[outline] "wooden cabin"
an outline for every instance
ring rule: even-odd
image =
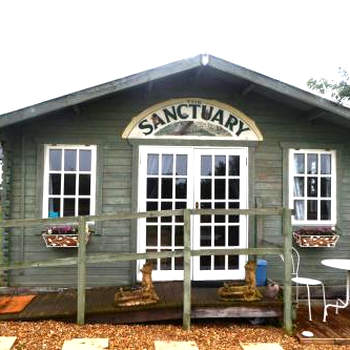
[[[221,208],[288,207],[294,209],[293,228],[335,227],[342,234],[334,247],[300,247],[303,274],[324,280],[328,293],[344,290],[345,273],[324,267],[320,263],[323,258],[350,257],[350,110],[323,98],[213,56],[199,55],[48,101],[0,116],[1,139],[4,155],[2,205],[3,219],[46,218],[188,208]],[[183,248],[183,216],[96,223],[87,246],[87,253],[172,251]],[[271,247],[282,245],[281,216],[264,217],[258,225],[254,218],[242,216],[203,215],[192,220],[192,245],[194,249],[266,246]],[[53,259],[77,255],[75,248],[46,247],[40,229],[29,227],[5,229],[2,238],[2,263]],[[76,266],[67,266],[7,271],[2,277],[2,285],[17,287],[44,287],[59,288],[76,286]],[[205,256],[193,258],[192,280],[207,284],[244,278],[244,266],[248,256]],[[139,270],[143,261],[96,264],[87,267],[87,286],[131,285],[141,278]],[[153,281],[175,281],[183,279],[183,259],[174,257],[155,261]],[[283,264],[279,257],[268,257],[268,278],[282,281]]]

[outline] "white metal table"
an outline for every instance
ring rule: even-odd
[[[338,309],[341,308],[345,308],[349,305],[350,297],[350,259],[326,259],[321,261],[321,264],[325,265],[325,266],[343,270],[347,271],[346,293],[346,299],[344,302],[343,300],[338,298],[336,301],[336,304],[326,304],[324,308],[324,311],[323,322],[326,322],[327,315],[328,315],[327,311],[328,307],[335,307],[336,309],[336,314],[338,314]]]

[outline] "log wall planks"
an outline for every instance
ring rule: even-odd
[[[283,142],[293,143],[295,147],[306,142],[325,145],[340,144],[343,148],[337,152],[338,172],[341,176],[338,182],[338,218],[343,234],[336,248],[309,250],[302,250],[303,272],[323,280],[332,286],[345,284],[343,273],[320,268],[320,260],[334,256],[347,257],[350,251],[350,147],[347,130],[320,119],[312,123],[301,116],[299,111],[290,105],[275,101],[272,97],[261,95],[254,90],[243,96],[234,90],[231,83],[208,77],[204,73],[199,84],[187,89],[182,82],[190,80],[188,72],[154,82],[151,93],[145,94],[146,85],[79,105],[80,113],[76,114],[70,107],[21,125],[25,138],[24,162],[21,155],[22,139],[12,138],[11,159],[12,178],[10,192],[10,207],[9,218],[18,219],[22,217],[40,217],[42,210],[42,189],[43,145],[47,143],[98,144],[98,183],[97,214],[112,214],[117,212],[133,210],[132,192],[134,191],[132,177],[137,168],[133,161],[133,146],[119,136],[133,117],[151,105],[175,97],[196,96],[215,99],[236,107],[253,119],[263,134],[265,140],[253,146],[255,162],[254,172],[249,174],[253,179],[253,188],[249,196],[260,197],[263,207],[283,206],[283,200]],[[136,245],[136,233],[129,221],[102,223],[87,247],[88,254],[133,252]],[[36,227],[26,227],[22,246],[21,228],[11,230],[11,241],[9,245],[9,254],[12,262],[55,259],[73,257],[73,251],[46,249]],[[74,287],[76,270],[71,266],[49,267],[10,272],[9,284],[16,286],[33,286]],[[101,286],[114,284],[127,285],[134,281],[136,273],[134,265],[128,262],[112,262],[97,266],[87,266],[87,286]],[[265,241],[283,245],[281,217],[267,216],[258,225],[263,228],[263,237]],[[268,259],[268,276],[282,283],[283,273],[279,258],[271,255]],[[25,167],[25,184],[21,184],[23,163]],[[11,130],[14,135],[19,134],[20,128],[14,126]],[[250,225],[250,236],[254,233],[254,225]]]

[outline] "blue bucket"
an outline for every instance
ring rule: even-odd
[[[267,277],[267,261],[262,259],[258,259],[257,261],[256,274],[256,285],[259,286],[264,286],[266,285]]]

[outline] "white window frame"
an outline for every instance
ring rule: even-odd
[[[304,220],[296,220],[294,214],[292,217],[292,225],[312,225],[325,226],[336,225],[337,219],[337,205],[336,201],[337,197],[336,178],[337,177],[336,170],[336,150],[314,149],[289,149],[289,177],[288,181],[289,203],[289,208],[294,210],[294,200],[305,200],[304,213]],[[317,200],[318,211],[318,216],[320,219],[321,211],[321,200],[331,200],[331,220],[307,220],[307,199],[312,200]],[[306,179],[309,177],[317,177],[318,184],[317,188],[318,190],[317,197],[307,197],[307,181],[304,181],[304,196],[300,197],[294,195],[294,177],[303,177]],[[318,174],[307,174],[307,154],[318,154]],[[320,154],[331,154],[331,174],[320,174]],[[294,167],[294,154],[305,154],[305,174],[296,174]],[[331,197],[321,197],[321,183],[320,179],[323,177],[331,177]]]
[[[43,189],[43,197],[42,212],[43,218],[48,218],[48,204],[49,198],[60,198],[60,217],[63,217],[63,198],[75,198],[75,216],[78,216],[78,199],[83,198],[90,199],[90,211],[89,215],[95,215],[96,203],[96,145],[78,145],[68,144],[50,145],[44,145],[44,166]],[[91,150],[91,171],[79,171],[79,157],[77,157],[76,171],[65,171],[63,159],[64,150],[77,150],[78,153],[81,150]],[[79,195],[78,192],[79,176],[76,176],[76,195],[64,195],[63,191],[64,187],[64,174],[89,174],[91,177],[91,184],[90,195]],[[49,154],[52,149],[62,150],[62,166],[60,171],[50,171],[49,166]],[[49,174],[51,173],[61,174],[61,190],[59,195],[49,195]]]

